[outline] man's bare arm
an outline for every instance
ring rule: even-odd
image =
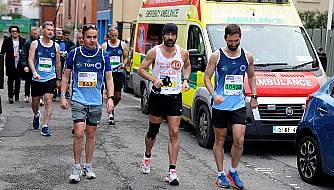
[[[184,74],[183,72],[184,78],[185,78],[189,79],[191,71],[191,66],[189,58],[189,52],[185,50],[184,51],[184,61],[183,59],[184,63],[184,68],[183,68],[184,70]]]
[[[32,73],[36,73],[36,69],[34,65],[35,51],[37,47],[37,40],[36,40],[32,42],[29,49],[29,53],[28,62],[30,69]]]
[[[205,71],[204,77],[204,81],[205,85],[211,95],[212,94],[214,93],[213,85],[212,87],[211,79],[215,69],[216,69],[216,64],[218,60],[219,54],[218,56],[218,52],[215,52],[210,56],[208,64]]]
[[[129,64],[129,58],[128,60],[129,56],[129,53],[127,45],[123,42],[122,41],[123,55],[123,64],[126,68]]]
[[[110,71],[106,71],[108,72],[105,72],[106,81],[107,85],[107,91],[108,97],[113,96],[114,96],[114,85],[113,81],[112,72]]]
[[[256,78],[254,70],[254,66],[253,61],[254,63],[253,55],[251,53],[247,52],[246,55],[249,63],[247,71],[248,79],[249,86],[251,91],[251,94],[256,94]]]
[[[150,75],[148,71],[147,70],[151,64],[155,61],[156,52],[155,48],[151,48],[147,53],[144,60],[142,62],[139,68],[138,73],[139,75],[145,79],[149,80],[153,82],[153,81],[157,79],[154,76]]]
[[[57,78],[60,78],[61,76],[62,71],[61,70],[60,52],[60,49],[59,44],[56,43],[55,45],[56,49],[56,70]]]

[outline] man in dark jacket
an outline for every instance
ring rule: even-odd
[[[5,55],[5,60],[6,74],[8,77],[7,83],[8,87],[8,93],[9,103],[12,104],[14,103],[13,98],[15,94],[15,101],[19,101],[19,95],[21,79],[20,78],[18,66],[20,55],[25,39],[19,35],[20,31],[18,26],[11,26],[9,27],[10,37],[4,39],[1,49],[0,53]],[[14,88],[14,81],[15,83],[15,91]]]
[[[31,29],[31,33],[30,38],[26,40],[23,46],[23,49],[21,59],[21,67],[23,71],[22,74],[21,78],[25,80],[25,96],[24,101],[29,104],[30,90],[32,77],[32,73],[30,69],[29,70],[28,59],[30,46],[32,42],[33,41],[39,39],[39,31],[38,27],[32,27]]]

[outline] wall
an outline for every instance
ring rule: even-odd
[[[129,38],[130,36],[130,23],[137,19],[137,17],[138,13],[143,1],[141,0],[113,0],[113,6],[112,4],[113,14],[113,26],[117,27],[117,22],[125,22],[122,33],[122,39],[124,40]]]
[[[293,0],[294,4],[299,11],[312,10],[318,10],[322,12],[327,11],[328,9],[329,0]]]

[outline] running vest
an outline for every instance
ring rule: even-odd
[[[122,65],[123,51],[121,40],[119,40],[119,45],[116,47],[111,46],[109,45],[109,41],[106,42],[107,47],[106,50],[108,53],[110,58],[110,62],[112,70],[112,72],[122,72],[123,70],[121,68]]]
[[[230,110],[228,111],[236,110],[240,108],[245,107],[244,80],[245,73],[248,67],[248,61],[244,51],[241,47],[240,55],[236,57],[228,57],[225,53],[221,47],[219,50],[220,57],[218,61],[216,66],[214,82],[215,82],[215,91],[218,95],[222,95],[224,99],[223,103],[217,105],[213,103],[212,107],[216,109],[223,110]]]
[[[56,63],[56,51],[55,42],[52,41],[52,45],[50,47],[46,47],[42,45],[41,40],[40,38],[37,42],[38,42],[37,47],[35,51],[34,64],[36,71],[40,76],[42,78],[39,80],[37,80],[32,77],[32,80],[39,82],[45,82],[50,80],[56,78],[56,67],[55,69]]]
[[[73,85],[73,91],[72,100],[80,103],[86,105],[102,105],[102,96],[101,91],[104,77],[105,67],[105,61],[103,55],[103,49],[97,47],[93,50],[89,50],[81,46],[74,49],[75,52],[73,58],[73,66],[72,70],[73,82],[72,87]],[[83,52],[84,51],[96,52],[91,56],[85,55]]]
[[[154,67],[152,70],[152,75],[159,79],[163,81],[163,83],[169,83],[164,86],[161,87],[161,91],[160,94],[178,94],[181,92],[182,86],[181,75],[184,63],[182,59],[180,51],[180,47],[176,44],[176,53],[174,57],[168,59],[164,57],[161,51],[160,46],[155,46],[156,50],[156,55]]]

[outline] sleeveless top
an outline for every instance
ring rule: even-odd
[[[236,110],[245,106],[246,100],[245,102],[244,81],[244,77],[246,72],[248,68],[248,61],[245,54],[245,52],[241,47],[240,55],[236,57],[228,57],[225,53],[221,47],[218,51],[219,51],[220,56],[216,66],[215,75],[214,79],[215,87],[214,86],[215,91],[218,95],[222,95],[224,99],[223,103],[217,105],[213,103],[212,107],[219,110],[227,110],[231,111]]]
[[[34,77],[32,77],[33,82],[34,81],[41,82],[46,82],[52,79],[56,78],[56,51],[55,42],[52,41],[52,45],[50,47],[46,47],[42,45],[41,40],[40,38],[37,42],[38,42],[37,47],[35,50],[34,65],[37,73],[40,75],[41,79],[39,80],[34,79]]]
[[[160,94],[178,94],[181,92],[182,86],[181,76],[184,63],[181,56],[180,48],[177,44],[176,47],[176,53],[174,57],[170,58],[165,58],[162,53],[160,46],[155,46],[156,50],[156,55],[154,67],[152,70],[152,75],[156,77],[158,79],[162,80],[166,85],[161,87],[161,91]]]
[[[106,44],[106,51],[108,52],[110,59],[110,63],[112,68],[112,72],[122,72],[121,65],[122,67],[123,50],[121,40],[119,40],[119,42],[118,46],[114,47],[109,45],[109,42],[105,42]]]
[[[105,61],[103,55],[103,48],[97,48],[93,50],[88,50],[96,52],[96,53],[90,56],[83,53],[83,47],[81,46],[76,48],[71,51],[75,51],[73,58],[73,68],[68,69],[72,69],[73,85],[73,91],[72,100],[80,103],[86,105],[102,105],[102,96],[101,91],[104,78],[105,66]],[[87,49],[84,50],[88,51]]]

